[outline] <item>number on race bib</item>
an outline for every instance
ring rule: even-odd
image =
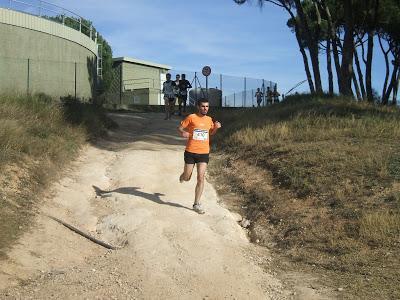
[[[207,141],[208,139],[208,130],[196,129],[194,129],[193,134],[193,138],[194,140],[203,141]]]

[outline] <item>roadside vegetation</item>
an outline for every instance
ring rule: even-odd
[[[51,181],[55,179],[64,165],[74,159],[83,144],[105,134],[107,129],[115,126],[113,122],[107,118],[102,109],[91,104],[78,102],[72,98],[65,98],[62,102],[55,101],[44,94],[32,96],[0,95],[0,221],[0,259],[5,257],[5,251],[20,234],[25,231],[29,225],[30,218],[34,213],[35,204],[38,200],[38,195]]]
[[[381,106],[347,99],[300,95],[287,98],[284,102],[267,108],[223,111],[215,111],[215,117],[222,122],[223,128],[213,140],[219,157],[211,164],[211,174],[216,180],[222,192],[233,191],[242,195],[241,203],[230,203],[233,207],[251,220],[250,235],[252,240],[277,251],[303,266],[311,266],[329,275],[320,277],[333,287],[345,289],[344,297],[400,299],[400,112],[398,108]]]

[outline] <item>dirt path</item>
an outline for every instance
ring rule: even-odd
[[[249,243],[244,232],[229,212],[218,204],[216,192],[210,184],[206,183],[203,200],[207,213],[200,216],[191,210],[195,181],[183,184],[178,184],[178,177],[183,165],[183,140],[176,135],[177,120],[164,122],[161,114],[114,114],[113,118],[120,124],[120,129],[95,147],[89,145],[64,179],[55,185],[41,209],[34,228],[24,236],[9,254],[10,259],[0,263],[0,298],[11,299],[225,299],[281,299],[290,298],[290,292],[285,290],[278,279],[262,270],[249,255],[255,246]],[[107,250],[90,242],[43,215],[50,214],[78,227],[105,241],[123,248],[115,251]]]

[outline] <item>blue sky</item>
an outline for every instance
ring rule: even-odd
[[[288,15],[281,9],[268,3],[261,11],[253,0],[253,5],[237,5],[231,0],[112,0],[69,0],[47,0],[73,11],[90,20],[112,46],[114,56],[127,56],[169,65],[178,70],[200,71],[204,65],[210,65],[214,73],[260,78],[277,82],[281,91],[285,92],[298,82],[306,78],[301,56],[294,36],[286,26]],[[378,58],[374,66],[375,87],[380,91],[384,73],[383,65]],[[298,91],[306,91],[308,85],[304,84]],[[324,58],[320,69],[325,75],[324,64]],[[327,83],[324,79],[324,88],[327,89]]]

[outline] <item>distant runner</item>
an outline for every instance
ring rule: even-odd
[[[182,73],[182,77],[180,81],[179,82],[179,94],[178,99],[179,111],[179,115],[183,114],[182,113],[182,103],[183,105],[183,112],[186,112],[186,106],[188,91],[189,88],[193,88],[188,80],[186,80],[186,75]]]
[[[257,90],[255,94],[255,97],[257,102],[257,106],[260,107],[263,97],[263,93],[260,90],[260,88],[257,88]]]
[[[205,213],[201,205],[200,200],[204,187],[204,178],[209,158],[210,147],[209,144],[209,136],[214,135],[221,126],[221,123],[217,121],[213,122],[211,117],[207,116],[209,108],[209,103],[207,99],[200,99],[197,103],[198,112],[194,114],[191,114],[183,120],[178,128],[179,133],[184,137],[188,139],[184,155],[184,159],[185,163],[183,172],[180,176],[179,181],[181,182],[190,180],[193,170],[195,164],[197,164],[197,182],[195,190],[195,198],[193,208],[197,213],[201,214]]]
[[[180,76],[179,74],[176,74],[176,80],[174,81],[175,83],[174,92],[176,100],[176,102],[180,103],[178,102],[180,101],[179,99],[179,90],[180,92],[179,88]],[[179,111],[180,113],[180,110]]]
[[[166,80],[167,81],[163,82],[163,87],[162,92],[164,95],[165,108],[165,112],[166,116],[165,115],[165,120],[171,119],[171,114],[173,114],[176,98],[175,99],[174,87],[176,86],[175,82],[171,80],[171,74],[167,72],[166,76]]]
[[[270,87],[267,87],[267,93],[266,91],[267,101],[267,105],[271,105],[272,104],[273,94],[271,90],[270,91]]]

